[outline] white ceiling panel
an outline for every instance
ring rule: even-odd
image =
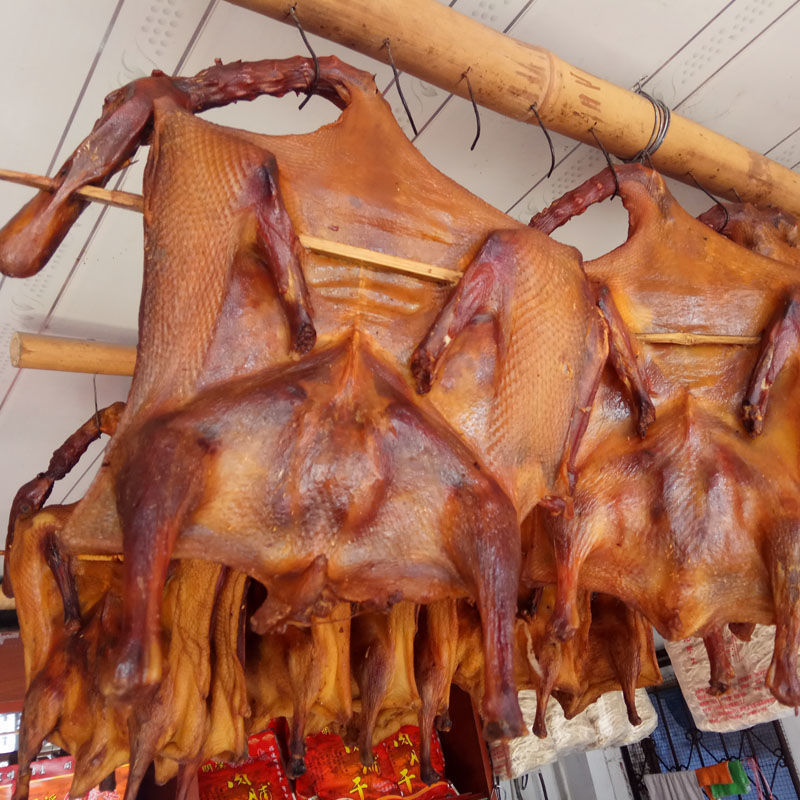
[[[115,10],[115,4],[106,0],[48,0],[20,3],[9,0],[0,1],[0,50],[3,66],[0,72],[0,92],[4,100],[0,111],[0,151],[5,166],[32,172],[46,172],[53,156],[65,123],[68,119]],[[0,212],[4,217],[15,210],[3,192],[0,198]],[[57,65],[66,63],[76,66],[64,70]],[[36,97],[42,98],[45,102],[31,102]]]
[[[700,28],[671,59],[643,85],[646,90],[666,102],[671,108],[676,109],[695,91],[713,76],[722,70],[765,31],[776,25],[783,27],[783,18],[787,11],[797,5],[797,0],[735,0],[726,4],[719,14],[709,15],[709,22]],[[702,2],[695,4],[703,9],[707,3]],[[748,83],[750,92],[754,89],[751,79]]]
[[[789,132],[797,128],[800,105],[800,67],[796,49],[800,27],[800,4],[795,3],[781,18],[780,23],[773,24],[763,31],[731,60],[724,70],[716,73],[680,104],[680,113],[702,124],[760,152],[768,149]],[[753,92],[753,76],[758,73],[760,66],[768,63],[771,75],[782,76],[780,80],[765,80]]]
[[[800,129],[796,128],[765,152],[770,158],[783,165],[791,169],[795,169],[800,163]]]
[[[13,453],[13,469],[4,469],[0,481],[0,506],[7,512],[18,488],[48,466],[52,453],[67,437],[90,417],[94,409],[94,389],[91,375],[25,370],[20,376],[15,389],[0,414],[0,440],[7,458]],[[125,397],[130,379],[107,376],[97,376],[97,394],[99,408]],[[92,453],[87,453],[81,467],[56,485],[52,496],[54,501],[60,501],[71,485],[98,452],[97,445]]]

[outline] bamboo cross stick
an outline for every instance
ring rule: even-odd
[[[107,561],[123,561],[125,557],[121,554],[77,554],[75,557],[83,561],[96,561],[100,562]],[[9,555],[9,551],[4,549],[0,549],[0,557],[6,557]]]
[[[14,367],[128,376],[133,374],[136,358],[136,348],[100,342],[17,332],[12,336],[11,349],[11,362]],[[761,336],[700,334],[688,332],[670,332],[666,333],[635,333],[638,340],[643,343],[685,346],[717,345],[740,346],[753,346],[761,341]]]
[[[308,250],[325,255],[336,257],[373,267],[385,269],[445,283],[456,283],[461,275],[460,271],[429,264],[300,233],[298,238],[303,246]],[[93,186],[87,186],[77,190],[76,194],[88,200],[139,212],[143,212],[143,199],[141,195],[122,191],[115,191]],[[56,188],[53,179],[36,174],[0,169],[0,179],[37,188],[47,191],[52,191]]]
[[[132,375],[135,362],[135,348],[106,343],[69,339],[17,332],[13,335],[10,346],[12,365],[19,367],[118,375]],[[312,236],[300,234],[299,238],[302,245],[311,251],[363,264],[450,284],[456,283],[461,275],[459,271]],[[761,341],[759,336],[743,336],[681,332],[652,333],[643,332],[635,334],[644,343],[688,346],[718,344],[727,345],[752,345]],[[143,210],[142,195],[88,186],[75,192],[88,200],[139,212]],[[53,179],[35,174],[0,169],[0,179],[18,183],[49,191],[55,188]]]

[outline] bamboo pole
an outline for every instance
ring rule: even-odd
[[[464,98],[469,94],[462,74],[469,68],[469,80],[477,102],[511,118],[534,124],[533,103],[547,128],[594,146],[591,128],[610,152],[624,159],[633,156],[647,144],[654,127],[655,112],[649,100],[568,64],[547,50],[507,37],[434,0],[227,0],[277,20],[293,24],[289,11],[292,7],[304,29],[344,45],[380,61],[387,62],[386,38],[390,39],[392,56],[399,69]],[[693,185],[689,172],[707,189],[730,200],[740,198],[758,204],[771,204],[800,216],[800,176],[771,160],[675,113],[665,139],[652,158],[656,170]]]
[[[133,374],[136,357],[136,348],[100,342],[16,332],[12,337],[10,345],[10,355],[12,366],[38,369],[129,376]]]
[[[85,340],[62,338],[17,332],[12,336],[11,351],[11,362],[14,367],[129,376],[133,374],[136,357],[136,348]],[[702,334],[688,332],[646,333],[634,334],[642,343],[687,346],[715,345],[748,346],[759,344],[761,336],[749,336]]]

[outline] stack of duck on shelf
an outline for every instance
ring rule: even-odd
[[[58,173],[55,192],[40,192],[0,232],[0,267],[19,278],[41,269],[86,204],[74,190],[104,183],[147,141],[151,144],[144,185],[145,269],[136,370],[127,403],[92,419],[56,453],[49,469],[21,489],[11,513],[6,591],[16,590],[29,686],[22,726],[19,797],[24,797],[29,763],[46,735],[77,756],[75,794],[130,758],[129,798],[153,759],[161,781],[180,771],[187,793],[200,759],[242,757],[246,734],[277,714],[292,716],[290,773],[302,772],[305,734],[327,726],[358,742],[366,764],[375,740],[418,717],[425,743],[435,723],[446,728],[449,683],[467,687],[482,711],[485,737],[494,740],[525,734],[516,690],[531,686],[541,695],[534,731],[544,735],[544,708],[551,691],[571,716],[608,689],[622,688],[634,723],[633,689],[659,680],[647,618],[668,637],[701,633],[711,643],[724,623],[777,622],[779,634],[770,685],[783,701],[797,702],[787,674],[797,654],[793,589],[791,436],[784,441],[792,370],[779,370],[794,336],[791,303],[758,348],[638,346],[636,334],[644,330],[758,333],[791,284],[787,265],[753,254],[682,214],[656,175],[631,170],[620,186],[633,215],[632,236],[625,248],[585,267],[578,252],[488,206],[432,168],[405,138],[369,76],[328,57],[213,66],[190,79],[155,74],[111,94],[95,128]],[[193,114],[238,99],[294,91],[314,91],[343,108],[339,120],[309,135],[271,137],[208,124]],[[460,274],[456,285],[303,250],[298,233],[392,254]],[[101,429],[113,434],[100,470],[83,499],[69,507],[42,507],[49,491]],[[748,439],[735,410],[745,391],[747,426],[760,428],[773,379],[770,417],[760,438]],[[615,260],[627,247],[631,255],[627,284]],[[428,753],[423,753],[426,778],[435,778]]]

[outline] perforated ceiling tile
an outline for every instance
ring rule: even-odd
[[[767,155],[772,159],[791,169],[796,169],[800,162],[800,128],[796,128],[789,133],[772,147],[767,151]]]
[[[0,28],[0,48],[2,68],[0,72],[0,91],[3,101],[0,111],[0,166],[31,172],[46,172],[56,149],[64,125],[68,119],[104,33],[113,15],[115,4],[100,0],[76,0],[70,3],[53,0],[47,2],[5,3]],[[5,219],[16,211],[19,192],[2,190],[0,194],[0,218]]]
[[[798,126],[797,110],[800,106],[800,68],[796,54],[797,35],[800,30],[800,5],[793,5],[782,18],[765,29],[733,58],[722,72],[718,72],[697,89],[680,106],[681,113],[698,122],[760,152],[769,149]],[[771,75],[781,75],[783,80],[759,80],[755,92],[753,76],[768,63]]]
[[[619,85],[631,86],[642,77],[657,69],[693,36],[697,30],[725,6],[727,0],[673,0],[667,3],[651,0],[632,2],[628,0],[607,0],[601,3],[588,3],[583,0],[539,0],[515,26],[514,35],[523,40],[546,48],[569,63]]]
[[[796,0],[738,0],[727,4],[718,14],[710,15],[709,20],[657,73],[651,73],[650,80],[644,84],[646,90],[674,108],[684,101],[691,93],[721,69],[757,36],[796,4]],[[760,66],[759,72],[770,69],[768,61]],[[752,86],[748,86],[748,91],[752,91]]]

